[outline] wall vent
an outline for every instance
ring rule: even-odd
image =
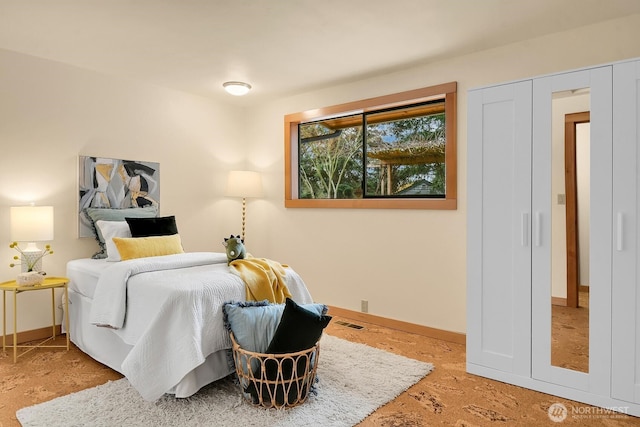
[[[363,329],[364,327],[360,325],[355,324],[343,321],[336,321],[335,323],[339,324],[340,325],[355,329]]]

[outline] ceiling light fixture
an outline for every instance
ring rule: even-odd
[[[252,86],[247,83],[236,81],[230,81],[223,83],[224,89],[229,93],[236,96],[241,96],[247,94]]]

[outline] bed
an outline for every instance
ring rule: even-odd
[[[79,237],[95,237],[100,250],[90,258],[68,261],[70,338],[75,345],[94,359],[123,374],[144,399],[152,401],[169,392],[180,398],[191,396],[205,385],[229,375],[234,371],[230,354],[231,340],[224,325],[222,307],[225,302],[246,300],[245,281],[228,266],[226,252],[184,252],[175,216],[159,216],[159,167],[157,163],[80,156],[79,171],[79,202],[78,211]],[[313,303],[304,282],[294,270],[286,268],[283,275],[280,270],[278,286],[284,283],[294,301],[301,304]]]
[[[71,341],[84,352],[96,360],[123,374],[146,400],[153,401],[168,392],[182,399],[194,394],[203,386],[231,374],[234,370],[229,358],[231,342],[223,323],[222,305],[226,301],[245,301],[245,284],[239,276],[230,272],[225,253],[209,252],[195,252],[165,255],[114,262],[104,259],[78,259],[68,262],[70,333]],[[302,279],[292,268],[286,268],[286,283],[293,300],[301,304],[313,303],[312,299]]]

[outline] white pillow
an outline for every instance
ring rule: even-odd
[[[104,237],[107,255],[106,261],[113,261],[111,262],[121,261],[120,254],[113,240],[113,237],[131,238],[132,237],[128,223],[125,221],[111,221],[97,220],[96,225]]]

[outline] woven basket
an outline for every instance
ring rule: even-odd
[[[305,402],[310,390],[316,379],[317,363],[319,359],[319,343],[309,349],[294,353],[280,354],[269,354],[252,352],[242,349],[236,341],[232,332],[231,334],[232,348],[236,371],[244,397],[252,404],[267,408],[288,408],[297,406]]]

